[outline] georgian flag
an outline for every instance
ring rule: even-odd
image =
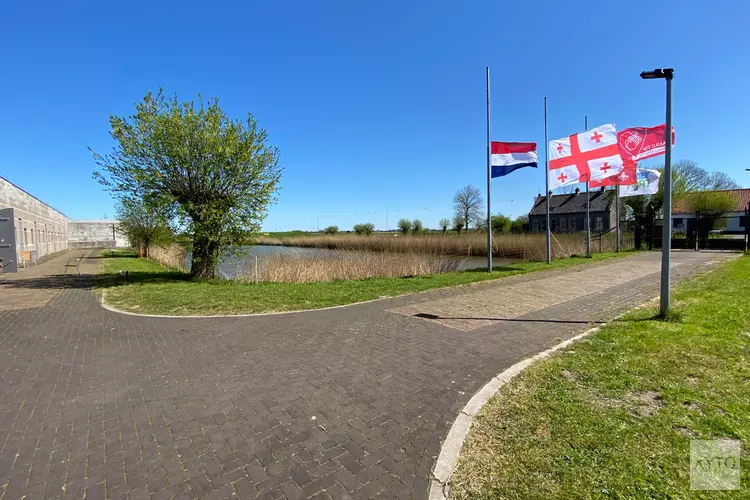
[[[549,146],[549,183],[551,189],[575,183],[603,179],[610,176],[619,174],[623,167],[623,161],[619,151],[617,134],[614,124],[608,124],[584,132],[572,135],[566,138],[550,141]]]
[[[519,168],[528,167],[538,168],[538,163],[537,144],[534,142],[530,143],[510,142],[491,142],[491,178],[503,176],[508,174]]]

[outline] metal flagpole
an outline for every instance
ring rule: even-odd
[[[585,224],[586,230],[586,256],[589,257],[591,256],[591,242],[590,219],[590,203],[589,184],[589,180],[586,183],[586,220]],[[588,131],[587,115],[585,115],[585,130]],[[589,179],[591,174],[589,172]]]
[[[620,219],[621,216],[620,211],[620,188],[619,183],[616,187],[616,197],[615,201],[616,209],[616,252],[620,253],[621,247],[621,242]]]
[[[490,72],[489,67],[486,67],[486,122],[487,172],[487,259],[488,271],[492,272],[492,239],[491,216],[491,151],[490,128]]]
[[[546,260],[548,264],[551,263],[551,244],[550,221],[550,201],[549,178],[548,144],[547,121],[547,98],[545,95],[544,100],[544,137],[545,159],[545,174],[546,190],[545,194],[546,202]]]

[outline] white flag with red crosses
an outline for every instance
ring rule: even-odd
[[[623,161],[620,155],[616,130],[614,124],[608,124],[584,132],[572,135],[566,138],[550,141],[549,146],[549,183],[551,189],[575,183],[602,179],[619,174],[623,167]]]

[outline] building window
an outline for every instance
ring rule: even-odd
[[[553,232],[557,230],[557,219],[553,218],[551,218],[550,221],[550,228]]]
[[[568,221],[568,230],[573,232],[577,230],[576,224],[576,220],[574,217],[570,217]]]
[[[563,217],[561,217],[559,223],[559,229],[562,233],[563,232],[567,231],[567,219]]]
[[[532,231],[535,232],[539,232],[539,221],[537,220],[533,220],[532,223]]]
[[[597,216],[595,219],[595,230],[599,231],[603,231],[603,217],[601,216]]]
[[[542,219],[541,224],[541,229],[542,231],[546,231],[547,230],[546,219]]]

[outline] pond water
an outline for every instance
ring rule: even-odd
[[[258,245],[249,247],[243,247],[236,252],[225,257],[218,266],[219,277],[230,279],[243,272],[253,268],[256,255],[258,259],[260,267],[264,258],[271,255],[295,255],[320,258],[336,258],[350,256],[356,256],[358,252],[354,251],[296,247],[267,245]],[[486,267],[487,262],[486,257],[473,256],[471,257],[458,257],[461,261],[459,265],[459,270],[465,270]],[[493,261],[493,266],[504,265],[519,262],[519,259],[506,259],[495,257]],[[186,265],[189,269],[190,262],[189,255],[186,259]],[[445,257],[453,260],[457,257]]]

